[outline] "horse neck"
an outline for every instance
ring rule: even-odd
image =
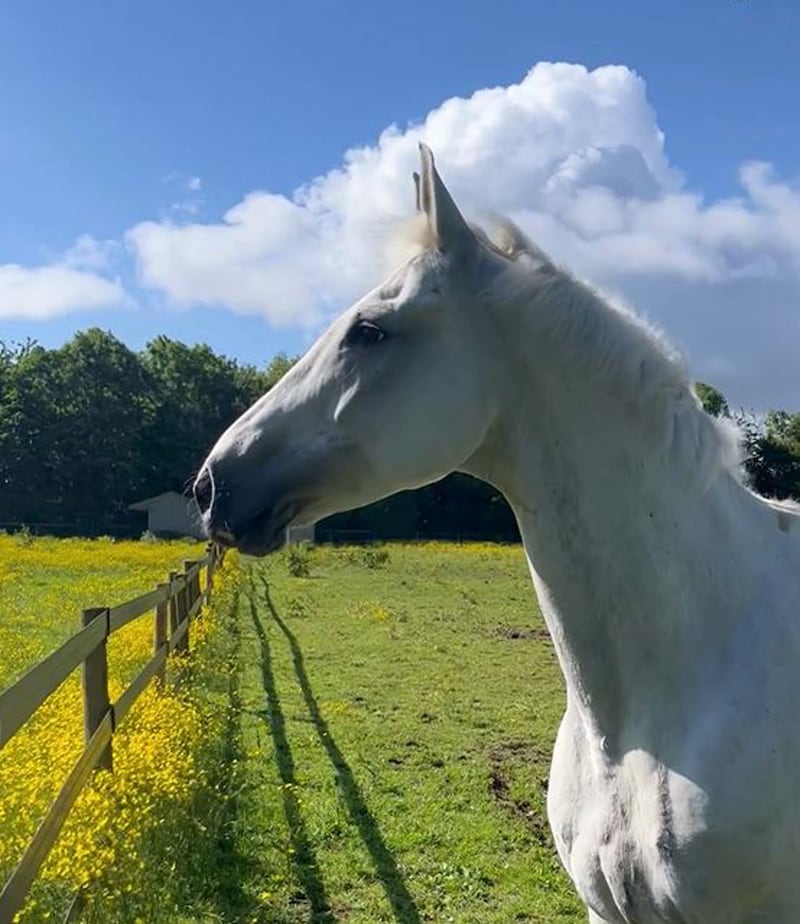
[[[620,394],[620,382],[581,376],[581,369],[592,366],[575,355],[573,341],[561,351],[555,338],[543,344],[540,314],[524,336],[525,312],[508,313],[514,328],[506,343],[508,392],[491,437],[477,456],[472,470],[498,485],[508,498],[517,516],[536,589],[567,683],[568,698],[606,747],[620,738],[654,713],[652,701],[678,703],[680,689],[706,641],[722,630],[713,621],[728,618],[718,594],[731,594],[737,586],[737,554],[726,554],[721,545],[741,538],[736,509],[744,491],[723,467],[701,475],[690,470],[674,429],[679,426],[668,401],[638,402]],[[631,322],[612,314],[607,320],[623,338]],[[586,310],[609,310],[604,306],[587,304]]]

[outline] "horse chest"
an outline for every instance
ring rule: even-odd
[[[555,751],[548,798],[548,814],[559,854],[582,899],[608,924],[731,924],[749,919],[742,916],[742,895],[751,896],[760,889],[757,859],[748,844],[722,843],[713,835],[707,795],[689,780],[660,766],[645,752],[627,754],[623,765],[612,770],[593,760],[578,731],[566,717]]]
[[[590,798],[588,793],[573,803],[572,809],[551,809],[551,821],[563,861],[584,901],[610,924],[685,924],[696,919],[683,912],[689,912],[675,852],[674,835],[666,818],[660,818],[632,803],[613,786],[599,786],[595,783]]]

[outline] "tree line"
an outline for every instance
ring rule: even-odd
[[[0,522],[71,524],[79,531],[90,532],[112,524],[132,524],[127,504],[169,490],[182,490],[222,427],[243,411],[280,377],[291,362],[281,355],[262,371],[218,356],[207,346],[191,346],[160,336],[136,353],[109,333],[92,328],[78,334],[60,349],[46,349],[32,342],[12,346],[0,344]]]
[[[164,336],[157,337],[141,351],[133,351],[108,332],[94,328],[77,334],[63,347],[49,350],[33,342],[11,345],[0,343],[0,524],[51,524],[65,532],[88,534],[110,532],[134,534],[142,529],[142,519],[128,512],[128,504],[170,490],[183,491],[221,431],[273,386],[294,361],[281,353],[261,369],[220,356],[205,345],[190,346]],[[363,509],[331,517],[320,526],[322,536],[346,530],[384,538],[413,538],[419,535],[514,540],[519,536],[512,512],[498,491],[465,475],[456,474],[420,490],[401,493]],[[740,415],[747,449],[747,471],[754,487],[767,495],[800,498],[800,415],[774,410],[764,419]],[[709,413],[731,414],[723,396],[710,386],[698,384],[698,391]]]
[[[752,488],[759,493],[771,498],[800,500],[800,413],[792,413],[785,410],[772,410],[761,416],[742,410],[732,412],[725,397],[719,390],[704,382],[696,382],[696,391],[706,411],[716,417],[732,418],[738,426],[743,436],[744,466],[746,478]]]

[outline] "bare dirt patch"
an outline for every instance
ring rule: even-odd
[[[491,631],[492,637],[509,640],[538,640],[551,644],[551,640],[548,632],[545,627],[498,626]]]
[[[497,803],[508,813],[524,822],[533,833],[535,841],[545,847],[552,848],[552,838],[543,807],[547,786],[547,770],[550,757],[532,742],[512,740],[495,745],[489,753],[489,792]],[[515,770],[523,766],[529,772],[535,770],[539,792],[530,794],[532,799],[538,796],[538,807],[532,800],[516,796],[512,793]]]

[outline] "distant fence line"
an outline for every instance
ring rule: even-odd
[[[365,529],[326,529],[317,527],[314,538],[314,542],[318,544],[331,544],[335,545],[350,544],[365,544],[374,543],[378,541],[377,533],[373,530]]]
[[[184,573],[170,572],[168,581],[148,593],[114,607],[94,607],[82,611],[82,629],[0,694],[0,750],[12,738],[77,667],[82,666],[85,747],[27,847],[18,865],[0,892],[0,924],[11,924],[24,902],[31,885],[54,843],[77,797],[95,768],[113,769],[112,739],[114,734],[136,700],[154,678],[164,678],[167,658],[171,652],[188,653],[189,630],[203,603],[210,600],[213,575],[225,553],[213,544],[203,559],[184,561]],[[108,686],[107,639],[116,631],[149,613],[154,613],[152,657],[114,703],[110,701]],[[82,904],[80,892],[64,920],[75,920]]]
[[[501,544],[520,544],[520,538],[502,538],[492,537],[482,532],[466,532],[432,531],[418,530],[413,535],[401,538],[382,538],[377,531],[368,529],[328,529],[318,526],[314,541],[318,544],[343,545],[350,544],[356,545],[389,542],[449,542],[460,544],[475,542],[491,542]]]
[[[69,537],[96,538],[102,536],[108,536],[121,539],[136,538],[143,532],[142,528],[128,523],[112,523],[78,522],[65,523],[51,522],[36,522],[26,523],[14,521],[0,522],[0,530],[9,533],[16,533],[24,530],[35,536]]]
[[[487,532],[419,530],[407,535],[389,536],[381,535],[381,531],[367,528],[359,529],[342,529],[325,527],[324,522],[316,526],[313,539],[307,540],[320,544],[341,545],[345,544],[364,545],[380,542],[442,541],[459,543],[480,542],[491,542],[507,544],[520,544],[520,537],[499,536]],[[142,530],[123,524],[39,523],[0,522],[0,530],[12,533],[26,530],[33,536],[68,537],[72,536],[91,537],[109,536],[116,539],[136,539],[142,534]],[[302,531],[298,530],[290,538],[290,542],[303,541]]]

